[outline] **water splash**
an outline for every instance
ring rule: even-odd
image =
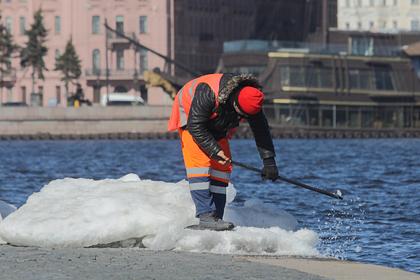
[[[318,219],[319,224],[317,230],[319,233],[321,241],[318,248],[323,255],[343,260],[344,259],[354,259],[356,255],[355,254],[362,252],[362,246],[359,242],[366,216],[364,204],[359,197],[355,197],[347,196],[344,201],[334,202],[329,210],[324,213],[323,217]]]

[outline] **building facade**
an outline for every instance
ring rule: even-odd
[[[178,0],[174,2],[175,8],[174,30],[175,34],[175,57],[177,61],[202,74],[214,71],[223,52],[223,43],[227,41],[256,39],[261,40],[296,41],[305,41],[310,35],[314,41],[322,39],[322,31],[330,27],[336,27],[336,0],[228,0]],[[189,75],[177,67],[175,72],[177,76],[185,76]],[[328,13],[327,20],[323,20],[323,15]]]
[[[41,97],[39,104],[35,104],[31,97],[32,86],[30,69],[21,69],[19,58],[14,58],[12,64],[14,70],[5,80],[1,90],[0,103],[21,102],[29,105],[48,106],[67,106],[64,86],[59,72],[54,71],[56,57],[64,52],[66,43],[71,39],[81,60],[82,70],[82,75],[79,81],[85,93],[85,97],[95,104],[100,102],[101,98],[108,93],[119,92],[134,95],[140,95],[144,84],[142,76],[143,71],[155,67],[164,68],[165,60],[143,49],[134,47],[121,38],[111,33],[107,33],[104,25],[105,19],[109,26],[126,34],[150,48],[168,57],[173,57],[174,53],[172,22],[173,18],[173,0],[113,0],[107,1],[89,0],[1,0],[1,6],[2,20],[12,34],[15,42],[22,47],[26,41],[25,30],[29,29],[32,22],[34,13],[39,9],[43,11],[44,23],[48,31],[48,53],[45,59],[47,70],[45,74],[45,81],[37,80],[35,90]],[[166,104],[170,102],[170,98],[159,89],[149,89],[147,101],[152,104]],[[70,92],[75,92],[75,85],[71,85]],[[108,63],[109,76],[105,75]]]
[[[252,73],[258,76],[266,94],[265,112],[272,124],[287,126],[311,128],[346,129],[420,129],[420,81],[417,76],[417,70],[411,59],[402,53],[387,52],[380,40],[390,41],[388,37],[375,36],[372,53],[361,51],[360,45],[342,44],[342,49],[322,49],[323,44],[303,44],[295,48],[267,43],[266,49],[262,48],[263,42],[235,42],[225,43],[228,47],[222,57],[224,67],[222,71],[246,73]],[[419,55],[413,45],[412,56]],[[392,42],[386,42],[390,47]],[[341,39],[345,41],[344,34]]]
[[[393,33],[401,31],[420,31],[420,0],[338,0],[338,29],[343,30],[353,30],[379,32]]]

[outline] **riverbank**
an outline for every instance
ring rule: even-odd
[[[165,106],[135,106],[121,107],[108,107],[55,108],[32,107],[0,107],[0,140],[49,140],[72,139],[173,139],[178,137],[177,133],[167,133],[167,124],[171,111],[171,107]],[[393,129],[389,128],[371,129],[312,127],[288,127],[276,125],[274,121],[269,121],[273,138],[301,138],[305,139],[322,138],[420,138],[420,129]],[[236,138],[253,138],[252,133],[246,124],[240,127],[235,135]]]
[[[30,247],[14,247],[5,245],[0,247],[0,271],[1,279],[142,279],[298,279],[302,280],[341,279],[376,279],[389,280],[393,279],[418,280],[420,275],[381,266],[339,261],[328,259],[307,259],[287,257],[240,256],[190,253],[169,251],[152,251],[135,248],[112,249],[108,248],[80,249],[50,249]]]

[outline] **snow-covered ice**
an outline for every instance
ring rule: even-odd
[[[224,218],[230,221],[234,221],[242,226],[255,227],[280,227],[286,230],[292,230],[296,229],[297,225],[297,220],[293,216],[286,212],[273,206],[268,205],[257,199],[252,199],[245,202],[243,206],[234,206],[230,205],[225,209],[225,213]]]
[[[0,225],[3,219],[13,212],[16,211],[16,207],[12,205],[0,200]],[[0,244],[6,244],[6,242],[0,238]]]
[[[227,232],[199,231],[183,229],[187,226],[198,222],[194,215],[194,207],[186,181],[174,183],[146,180],[141,180],[136,174],[129,174],[119,179],[110,179],[100,180],[67,178],[53,181],[42,188],[40,192],[32,194],[24,205],[10,215],[0,223],[0,238],[14,245],[49,247],[86,247],[99,244],[106,244],[136,237],[144,237],[143,244],[148,248],[156,250],[166,250],[171,249],[187,251],[238,254],[315,255],[319,254],[315,248],[319,238],[316,233],[307,229],[292,231],[296,226],[296,221],[291,215],[264,204],[257,200],[250,200],[242,207],[227,205],[225,219],[233,222],[238,226],[235,230]],[[236,192],[232,185],[228,187],[228,202],[233,201]]]

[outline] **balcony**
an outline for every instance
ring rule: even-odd
[[[106,46],[110,49],[126,49],[130,47],[130,42],[124,38],[121,37],[116,34],[110,33],[107,34],[108,37],[107,42],[108,42],[108,46]]]
[[[121,70],[113,69],[108,69],[109,77],[109,81],[116,80],[133,80],[137,72],[137,79],[142,79],[144,78],[140,75],[138,70],[134,69],[125,69]],[[87,80],[105,80],[106,78],[106,69],[86,69],[85,71],[85,75]]]
[[[17,70],[13,69],[8,73],[2,75],[4,76],[0,77],[0,80],[5,83],[10,83],[14,84],[16,81],[17,80],[16,71]]]

